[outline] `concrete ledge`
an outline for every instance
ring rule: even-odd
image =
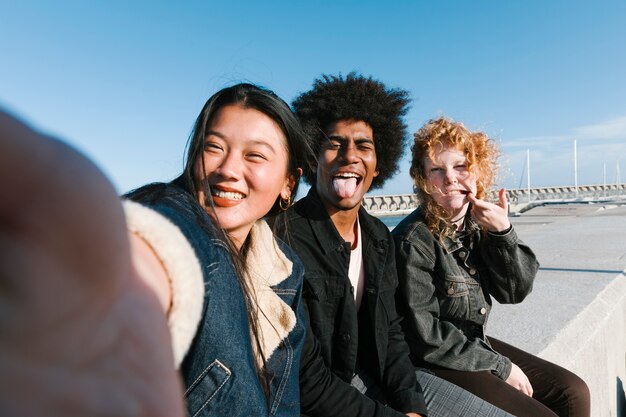
[[[623,386],[626,382],[626,252],[626,204],[622,203],[549,205],[532,209],[511,220],[520,238],[534,250],[541,264],[532,293],[520,305],[494,305],[486,333],[570,370],[582,378],[590,387],[593,417],[624,417],[626,412]]]
[[[612,282],[577,316],[557,334],[555,338],[538,356],[571,370],[585,380],[590,389],[592,400],[592,417],[623,417],[626,410],[621,409],[624,392],[619,393],[620,383],[626,381],[626,276],[623,272]],[[622,399],[618,398],[621,393]]]

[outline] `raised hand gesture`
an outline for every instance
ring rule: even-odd
[[[472,205],[471,212],[472,218],[481,226],[491,232],[501,232],[506,230],[511,226],[508,217],[508,203],[506,197],[506,189],[500,189],[498,194],[499,200],[496,204],[477,199],[474,193],[468,193],[468,199]]]

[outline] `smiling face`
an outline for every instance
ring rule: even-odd
[[[286,148],[286,137],[277,123],[260,111],[235,105],[228,105],[220,109],[216,114],[210,126],[207,126],[203,153],[196,159],[194,167],[194,177],[197,185],[199,202],[205,209],[226,231],[237,248],[241,247],[254,223],[268,213],[278,197],[288,198],[295,181],[288,173],[288,154]],[[210,187],[212,195],[206,195],[203,184],[206,179]]]
[[[469,192],[476,194],[476,175],[469,169],[467,159],[464,153],[457,149],[452,147],[440,146],[435,151],[432,157],[424,157],[424,164],[427,190],[435,201],[439,205],[449,212],[453,219],[463,216],[467,211],[469,204],[467,196]]]
[[[323,144],[317,159],[316,189],[323,203],[331,215],[338,211],[358,209],[365,194],[370,188],[373,178],[378,176],[376,154],[372,128],[364,121],[340,120],[330,125],[327,130],[328,141]]]

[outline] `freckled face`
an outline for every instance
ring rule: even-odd
[[[469,205],[469,201],[467,197],[467,193],[476,193],[476,175],[468,167],[466,155],[458,149],[451,147],[442,147],[437,149],[433,156],[434,160],[429,157],[424,157],[424,163],[426,178],[426,186],[436,203],[448,211],[454,218],[465,214]]]
[[[219,109],[207,131],[203,152],[195,162],[194,173],[198,191],[199,202],[205,209],[226,231],[237,247],[241,247],[254,223],[268,213],[278,197],[288,198],[295,181],[288,173],[287,139],[278,124],[262,112],[234,105],[229,105]],[[203,184],[205,178],[210,185],[211,194],[206,196]]]

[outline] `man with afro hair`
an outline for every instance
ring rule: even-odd
[[[301,95],[294,100],[293,105],[295,112],[312,141],[313,152],[317,157],[322,146],[328,139],[326,129],[334,122],[342,120],[365,121],[376,134],[374,143],[378,173],[373,180],[370,189],[378,189],[398,171],[400,161],[407,142],[406,126],[402,118],[409,110],[409,94],[403,89],[387,89],[384,84],[371,78],[366,78],[350,72],[346,77],[325,75],[314,81],[313,89]],[[316,173],[305,167],[304,176],[311,185],[315,184]]]
[[[360,207],[363,197],[369,189],[380,187],[398,170],[398,162],[405,148],[406,128],[402,118],[408,111],[408,92],[398,89],[388,89],[382,82],[350,72],[346,77],[325,75],[315,81],[313,89],[297,97],[293,103],[294,110],[313,141],[315,159],[303,173],[311,186],[308,195],[296,203],[287,213],[286,229],[279,231],[305,263],[303,297],[309,325],[300,367],[301,411],[310,417],[355,416],[504,416],[508,415],[456,386],[425,372],[415,372],[409,357],[409,349],[404,339],[394,301],[397,281],[393,240],[387,226]]]

